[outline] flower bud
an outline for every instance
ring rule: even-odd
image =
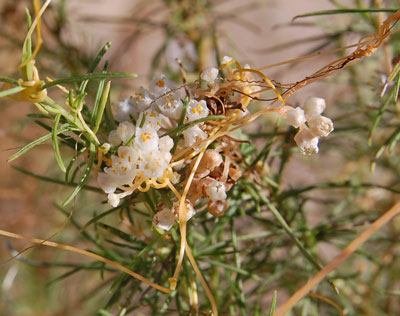
[[[305,102],[303,108],[306,114],[306,115],[311,117],[313,116],[320,115],[324,111],[326,107],[326,103],[324,99],[323,98],[313,97],[309,97]]]
[[[308,124],[310,128],[311,133],[315,136],[322,137],[328,136],[333,130],[333,123],[331,119],[320,115],[312,117],[309,121],[308,119]]]
[[[233,60],[233,58],[229,56],[224,56],[221,61],[222,66],[223,65],[228,63]]]
[[[295,136],[294,139],[297,145],[300,149],[303,154],[319,153],[317,152],[319,151],[318,144],[319,138],[314,136],[311,132],[308,127],[302,127]]]
[[[217,68],[211,67],[207,67],[209,68],[204,69],[201,74],[200,76],[201,80],[205,81],[209,83],[213,83],[217,77],[219,72]]]
[[[117,194],[111,193],[109,194],[108,195],[108,202],[111,206],[115,208],[116,207],[118,206],[120,202],[120,198]]]
[[[286,113],[287,117],[287,122],[294,127],[297,128],[299,127],[306,122],[306,120],[303,109],[299,108],[301,107],[296,107],[298,108],[288,110]]]

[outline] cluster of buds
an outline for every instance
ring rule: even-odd
[[[319,149],[318,146],[319,138],[328,136],[333,130],[333,123],[331,119],[321,115],[324,111],[326,107],[325,99],[314,97],[309,97],[304,104],[302,108],[298,107],[294,108],[289,106],[282,107],[283,114],[286,118],[288,123],[294,127],[299,129],[294,139],[300,150],[304,154],[318,153]]]

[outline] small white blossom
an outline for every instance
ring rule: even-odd
[[[209,136],[197,125],[194,126],[189,128],[183,131],[182,133],[184,137],[184,145],[187,146],[191,146],[197,142],[199,140],[205,139]]]
[[[114,193],[118,185],[112,176],[108,174],[104,173],[99,173],[97,178],[97,182],[101,189],[106,193]]]
[[[153,94],[157,97],[166,93],[171,90],[172,86],[169,80],[163,75],[159,76],[161,77],[157,77],[152,80],[150,84],[150,89]]]
[[[162,158],[168,163],[169,163],[172,157],[172,156],[170,152],[173,147],[174,143],[172,138],[168,136],[163,136],[165,137],[160,138],[159,142],[159,146]]]
[[[332,120],[330,118],[319,115],[318,116],[314,116],[312,117],[308,120],[308,124],[310,128],[311,133],[315,136],[324,137],[329,135],[333,130],[334,129]]]
[[[192,121],[200,119],[208,116],[209,112],[207,105],[205,100],[199,100],[201,101],[195,100],[191,100],[188,104],[186,113],[186,117],[189,122]]]
[[[144,129],[150,129],[156,131],[157,131],[161,128],[162,124],[163,116],[156,111],[155,109],[150,108],[142,112],[141,112],[138,118],[138,124],[141,124],[144,116],[143,130]]]
[[[158,135],[156,131],[152,129],[144,128],[137,127],[136,130],[135,140],[134,142],[138,149],[142,151],[143,152],[158,150],[159,139]]]
[[[326,103],[324,99],[323,98],[313,97],[309,97],[305,102],[303,106],[303,108],[307,116],[311,117],[313,116],[320,115],[324,111],[326,107]]]
[[[116,130],[119,137],[124,144],[126,144],[131,138],[134,135],[135,131],[135,126],[130,122],[126,121],[121,123],[120,123]]]
[[[224,184],[224,183],[215,180],[211,185],[205,188],[205,191],[210,200],[213,201],[225,200],[227,196],[226,193],[226,188]]]
[[[302,109],[298,107],[294,109],[293,108],[288,110],[287,110],[286,114],[287,116],[287,120],[288,124],[292,125],[293,127],[297,128],[304,124],[306,121],[306,120],[303,109]]]
[[[157,99],[156,103],[161,113],[169,118],[176,120],[179,120],[183,107],[183,103],[180,98],[179,94],[171,92]]]
[[[139,170],[143,171],[144,175],[148,178],[159,178],[163,176],[164,172],[168,166],[167,162],[164,160],[162,156],[160,151],[156,150],[155,151],[151,151],[147,152],[142,156],[142,160],[139,164]]]
[[[175,217],[171,210],[167,209],[163,209],[154,215],[152,223],[154,227],[162,229],[166,231],[168,231],[171,229],[175,222]]]
[[[154,96],[147,90],[145,88],[141,87],[139,91],[134,94],[136,95],[132,97],[129,101],[129,103],[133,106],[134,110],[132,111],[133,117],[137,118],[139,113],[144,111],[148,109],[151,105],[151,104],[154,100]]]
[[[129,99],[125,99],[114,106],[113,110],[113,115],[116,121],[120,122],[129,121],[130,119],[130,115],[134,114],[135,109],[131,103],[130,104]]]
[[[201,80],[205,81],[209,83],[213,83],[214,82],[218,75],[219,71],[217,68],[211,67],[207,67],[209,68],[204,69],[201,74],[200,76]]]
[[[297,145],[300,149],[303,154],[319,153],[317,152],[319,151],[318,144],[319,138],[314,136],[311,132],[308,127],[304,126],[303,125],[295,136],[294,139]]]
[[[114,131],[111,131],[108,137],[108,140],[111,145],[116,146],[120,145],[122,141],[118,133],[117,134],[117,130],[112,130]]]

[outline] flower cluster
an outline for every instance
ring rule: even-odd
[[[310,97],[304,104],[302,108],[298,107],[294,108],[286,105],[283,109],[284,116],[286,117],[288,123],[294,127],[299,129],[294,139],[303,154],[318,153],[319,149],[318,146],[319,138],[328,136],[333,130],[333,123],[331,119],[321,115],[324,111],[326,107],[325,99],[314,97]]]
[[[104,173],[99,173],[98,182],[101,187],[108,195],[109,203],[115,207],[119,204],[120,199],[133,193],[136,189],[143,190],[143,182],[146,188],[152,187],[162,187],[170,181],[175,183],[179,175],[169,166],[172,157],[171,150],[174,145],[173,139],[165,134],[177,127],[183,111],[183,89],[173,90],[171,83],[164,76],[152,80],[149,91],[143,88],[133,97],[117,104],[115,111],[115,119],[120,123],[117,129],[110,132],[108,139],[109,144],[117,150],[108,162],[108,167],[104,168]],[[204,100],[191,99],[187,104],[184,122],[188,123],[207,116],[209,112]],[[183,138],[184,146],[191,146],[197,141],[208,137],[207,133],[202,130],[201,125],[195,125],[183,131]],[[115,193],[117,189],[123,192]]]
[[[107,143],[102,146],[106,155],[104,170],[98,174],[98,184],[108,195],[108,201],[113,207],[117,207],[122,199],[138,191],[144,192],[152,188],[158,189],[169,188],[174,195],[168,204],[164,201],[159,204],[153,219],[153,226],[168,231],[176,221],[188,220],[196,214],[195,207],[206,204],[208,211],[215,216],[223,216],[228,206],[227,193],[243,174],[240,166],[242,161],[237,141],[229,133],[228,127],[234,124],[240,125],[247,121],[247,106],[251,101],[258,98],[260,92],[266,89],[273,90],[280,97],[279,93],[264,75],[246,65],[242,68],[238,62],[226,56],[221,61],[226,72],[223,79],[218,69],[210,67],[205,69],[200,76],[201,80],[193,84],[174,88],[171,82],[163,76],[153,79],[148,90],[142,87],[134,96],[118,103],[114,109],[114,117],[119,123],[117,129],[110,132]],[[287,120],[289,124],[300,129],[294,139],[303,153],[318,152],[319,137],[326,136],[334,129],[330,119],[321,115],[325,108],[325,100],[318,98],[309,98],[302,108],[285,106],[282,98],[278,98],[282,103],[278,110]],[[219,121],[207,117],[213,115],[217,116]],[[179,188],[183,189],[182,193],[177,192]],[[262,76],[257,81],[256,76]]]

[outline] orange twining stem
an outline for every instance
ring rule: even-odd
[[[285,102],[282,97],[278,90],[277,90],[275,86],[267,76],[260,71],[254,69],[246,68],[242,68],[234,71],[235,73],[238,72],[242,73],[246,72],[250,72],[255,73],[264,79],[265,82],[270,86],[277,96],[279,100],[283,103]]]
[[[46,9],[50,4],[51,0],[47,0],[43,6],[42,6],[39,11],[39,0],[35,0],[33,1],[35,13],[35,19],[32,24],[30,29],[28,32],[23,45],[23,51],[25,51],[28,40],[32,35],[36,27],[37,31],[37,39],[35,49],[31,56],[19,66],[19,70],[25,66],[35,58],[40,49],[41,45],[43,42],[41,34],[41,17]]]
[[[167,288],[155,283],[140,275],[132,271],[120,264],[98,255],[91,252],[67,245],[49,241],[44,240],[36,238],[28,237],[18,234],[2,230],[0,230],[0,235],[12,238],[29,241],[35,243],[43,245],[50,247],[58,248],[83,255],[105,263],[121,271],[126,273],[135,278],[143,282],[156,289],[166,293],[170,293],[174,290]]]

